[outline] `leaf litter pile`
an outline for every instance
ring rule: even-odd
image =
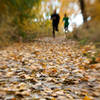
[[[15,44],[15,45],[8,47],[6,48],[8,49],[2,50],[0,52],[0,100],[100,100],[100,56],[96,59],[96,63],[91,63],[93,62],[91,58],[92,57],[93,58],[96,52],[95,51],[95,47],[91,45],[88,45],[83,47],[79,49],[78,44],[73,41],[65,41],[57,42],[50,40],[52,41],[36,41],[32,43]],[[88,54],[91,56],[90,58],[85,55],[89,55]]]

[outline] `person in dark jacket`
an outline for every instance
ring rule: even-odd
[[[60,19],[59,13],[58,15],[56,12],[56,10],[54,10],[54,12],[51,16],[52,23],[53,31],[53,38],[55,38],[55,31],[58,31],[58,26]]]

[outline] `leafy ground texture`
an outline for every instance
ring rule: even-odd
[[[96,61],[93,62],[93,58],[95,54],[96,53],[95,48],[92,44],[79,48],[79,45],[75,41],[69,40],[66,41],[60,38],[55,39],[55,40],[51,38],[47,38],[43,39],[39,39],[35,41],[32,43],[21,43],[15,44],[3,50],[0,50],[0,100],[100,100],[100,57],[96,58]]]

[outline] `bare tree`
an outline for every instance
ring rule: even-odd
[[[83,16],[83,19],[84,23],[87,22],[87,17],[85,5],[85,0],[79,0],[81,12]]]

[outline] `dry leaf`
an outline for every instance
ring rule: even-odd
[[[92,100],[87,96],[85,96],[83,100]]]
[[[100,57],[97,57],[96,60],[96,62],[100,63]]]

